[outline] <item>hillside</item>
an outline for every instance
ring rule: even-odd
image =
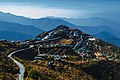
[[[68,27],[64,25],[61,25],[47,32],[42,33],[37,36],[32,40],[27,41],[26,45],[27,44],[32,45],[34,44],[34,48],[30,49],[32,50],[27,50],[19,53],[15,55],[20,62],[24,64],[25,67],[27,72],[26,71],[27,76],[25,78],[36,80],[39,79],[44,79],[53,80],[57,79],[62,80],[74,80],[78,79],[80,80],[84,79],[83,80],[89,79],[87,80],[97,80],[106,79],[110,80],[115,79],[120,79],[119,76],[119,72],[116,70],[119,70],[120,65],[119,65],[120,53],[120,49],[110,44],[83,32],[77,29],[71,28]],[[114,70],[116,75],[114,75],[114,72],[110,71],[112,73],[110,74],[107,72],[110,70]],[[107,69],[106,69],[109,65],[111,67]],[[119,66],[118,67],[115,68],[115,66]],[[115,63],[114,64],[114,65],[111,64]],[[104,69],[105,67],[105,71]]]
[[[15,77],[19,71],[17,66],[12,62],[14,61],[11,61],[11,60],[7,58],[7,55],[11,52],[17,49],[18,47],[19,49],[19,43],[16,42],[12,42],[4,40],[0,40],[0,80],[16,80],[16,77]]]
[[[8,54],[13,51],[16,52],[15,54],[12,57],[21,63],[25,68],[24,79],[27,80],[40,80],[38,79],[45,80],[57,80],[55,79],[62,80],[111,80],[119,80],[120,78],[120,61],[119,63],[120,55],[120,50],[119,48],[101,40],[83,32],[77,29],[68,27],[64,25],[60,25],[50,31],[44,32],[40,34],[33,39],[31,39],[21,43],[12,42],[6,42],[5,41],[1,43],[3,49],[5,49],[2,53],[4,53],[5,53],[7,49],[9,51],[5,54],[7,55]],[[18,69],[14,63],[11,62],[7,63],[1,67],[1,75],[0,79],[7,79],[12,80],[17,79]],[[6,60],[9,61],[10,59],[6,57],[5,58],[3,62],[3,58],[5,55],[1,54],[1,65],[3,65]],[[3,70],[2,70],[5,66],[6,65],[8,67]],[[21,51],[21,50],[21,49],[25,49],[27,50]],[[6,74],[8,74],[7,72],[9,71],[9,75]],[[13,71],[14,69],[14,73],[13,75]],[[5,48],[7,45],[6,50]],[[32,46],[31,48],[28,47]],[[25,48],[29,48],[30,49],[27,49]],[[20,51],[18,52],[15,50]],[[9,43],[9,47],[8,44],[8,43]],[[8,68],[11,67],[10,69]],[[5,75],[2,74],[4,73]]]
[[[68,40],[72,41],[70,45],[71,45],[71,48],[78,52],[80,52],[80,53],[84,51],[86,53],[87,51],[90,52],[88,51],[97,52],[99,51],[100,53],[100,50],[103,52],[107,52],[108,51],[104,51],[104,49],[105,47],[109,49],[110,48],[106,46],[111,46],[110,51],[116,51],[111,49],[115,49],[113,48],[117,49],[117,47],[114,47],[114,46],[99,39],[95,38],[91,35],[85,33],[77,29],[67,27],[67,26],[62,25],[60,26],[59,26],[56,28],[45,33],[43,33],[45,34],[41,36],[43,41],[46,40],[53,39],[53,40],[52,44],[54,42],[54,38],[56,39],[58,37],[61,38],[57,40],[58,44],[60,43],[61,44],[65,44],[62,42],[68,41],[66,40],[70,41]],[[100,44],[100,43],[104,43],[105,44]],[[56,41],[55,39],[55,43],[56,43]],[[101,50],[102,49],[103,47],[103,50]],[[100,48],[101,46],[101,49]],[[88,49],[90,50],[87,50]]]

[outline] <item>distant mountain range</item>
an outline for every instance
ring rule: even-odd
[[[112,28],[120,30],[119,27],[120,27],[120,23],[118,23],[109,19],[97,17],[83,18],[59,18],[59,17],[57,18],[62,19],[66,21],[76,25],[79,26],[108,26]],[[56,19],[57,17],[50,17],[48,18]]]
[[[35,36],[39,33],[43,31],[42,30],[37,28],[33,26],[26,25],[22,25],[17,23],[12,23],[8,22],[0,21],[0,31],[10,31],[22,33],[27,34],[33,36]]]
[[[75,28],[77,28],[83,31],[91,34],[95,34],[101,32],[101,31],[105,31],[110,32],[112,30],[111,34],[115,35],[116,37],[120,37],[120,33],[119,35],[120,30],[119,27],[120,25],[116,23],[111,21],[112,20],[100,18],[92,18],[80,19],[66,18],[52,17],[48,17],[36,19],[32,19],[21,16],[17,16],[10,13],[6,13],[0,12],[0,19],[1,21],[5,21],[9,22],[18,23],[24,25],[31,25],[36,27],[45,31],[51,30],[52,29],[56,27],[54,26],[63,25],[61,24]]]
[[[111,34],[116,36],[116,37],[120,38],[120,34],[119,33],[120,31],[115,29],[108,26],[79,26],[78,29],[82,30],[82,31],[93,35],[98,33],[104,31],[111,33]]]
[[[97,17],[91,17],[89,18],[80,18],[76,19],[72,18],[63,18],[63,20],[64,20],[71,23],[76,25],[79,26],[104,26],[102,25],[107,26],[114,28],[117,29],[120,27],[120,23],[118,23],[109,19]],[[115,27],[113,27],[113,26],[114,26]]]
[[[120,38],[120,33],[119,35],[120,30],[119,28],[119,24],[115,22],[108,19],[98,18],[90,18],[80,19],[66,18],[52,17],[48,17],[36,19],[27,18],[22,16],[17,16],[10,13],[8,13],[0,12],[0,31],[9,31],[16,32],[31,36],[35,36],[41,32],[43,31],[47,31],[52,29],[56,27],[55,26],[61,25],[61,24],[74,28],[76,28],[84,32],[94,35],[98,33],[104,32],[105,31],[113,35],[117,38]],[[104,38],[102,37],[98,37],[100,38],[104,40]],[[109,39],[107,41],[111,43],[111,41]],[[115,41],[112,41],[112,43],[113,42]]]
[[[1,34],[0,39],[6,38],[4,39],[12,40],[17,40],[15,39],[24,40],[34,37],[32,36],[35,36],[41,32],[43,31],[35,27],[26,25],[22,25],[17,23],[12,23],[8,22],[0,21],[0,33],[1,31],[0,36]],[[23,36],[24,37],[21,37],[19,36]],[[11,35],[11,39],[10,37]],[[16,39],[15,37],[16,35]],[[18,35],[19,37],[18,39]],[[16,34],[13,34],[14,33]]]
[[[13,41],[17,40],[24,41],[24,40],[33,38],[34,37],[26,34],[16,32],[8,31],[0,31],[0,39],[3,39]]]
[[[98,33],[94,35],[94,36],[103,40],[107,42],[109,42],[113,44],[118,46],[119,48],[120,46],[120,39],[116,37],[110,33],[105,31]]]
[[[61,19],[56,19],[46,18],[34,19],[28,18],[21,16],[17,16],[10,13],[8,13],[0,12],[0,20],[3,21],[15,23],[18,23],[24,25],[30,25],[34,26],[38,28],[47,31],[45,30],[50,30],[54,28],[56,28],[54,27],[62,24],[72,27],[74,27],[76,26],[68,22]]]

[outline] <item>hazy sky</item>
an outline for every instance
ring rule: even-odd
[[[79,18],[84,17],[100,17],[109,18],[115,20],[119,20],[120,18],[120,0],[0,0],[0,10],[4,12],[9,12],[14,14],[19,15],[30,17],[38,18],[48,16],[65,17]]]

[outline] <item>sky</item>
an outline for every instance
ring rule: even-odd
[[[61,17],[74,18],[80,18],[97,17],[107,18],[117,21],[120,19],[120,0],[0,0],[0,11],[7,12],[22,16],[34,18],[37,18],[49,16]]]

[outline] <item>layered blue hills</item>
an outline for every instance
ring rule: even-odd
[[[75,27],[75,25],[61,19],[57,19],[45,18],[34,19],[28,18],[21,16],[17,16],[10,13],[8,13],[0,12],[0,20],[3,21],[15,23],[18,23],[24,25],[31,25],[43,30],[47,31],[52,29],[56,27],[56,26],[63,25],[61,24],[71,27]]]
[[[43,30],[46,31],[50,30],[54,28],[59,25],[64,25],[75,28],[79,29],[85,32],[93,35],[103,31],[105,31],[109,32],[117,37],[119,37],[120,39],[120,33],[119,35],[120,29],[119,27],[120,25],[116,23],[111,21],[112,20],[100,18],[91,18],[81,19],[77,18],[79,19],[67,18],[52,17],[48,17],[36,19],[27,18],[22,16],[17,16],[10,13],[8,13],[0,12],[0,20],[3,21],[17,23],[24,25],[31,25],[38,28]]]
[[[33,36],[35,36],[41,32],[42,32],[42,30],[37,28],[33,26],[26,25],[22,25],[17,23],[12,23],[8,22],[0,21],[0,31],[9,31],[22,33]]]
[[[110,33],[105,31],[98,33],[94,35],[96,37],[101,39],[105,41],[113,44],[119,47],[120,47],[120,39],[116,37]]]
[[[32,37],[37,35],[42,32],[42,30],[32,26],[17,24],[19,23],[12,23],[8,22],[0,21],[0,39],[13,40],[24,40],[32,38]]]
[[[24,41],[24,40],[33,38],[34,37],[26,34],[16,32],[8,31],[0,31],[0,39],[3,39],[11,41],[16,41],[16,40],[20,41]]]
[[[37,35],[44,31],[47,31],[52,29],[56,27],[57,26],[61,25],[65,25],[73,28],[76,28],[84,32],[88,33],[92,35],[94,35],[99,38],[104,40],[105,41],[109,42],[115,45],[119,46],[119,42],[120,34],[119,35],[120,30],[119,26],[120,26],[119,24],[112,21],[108,19],[98,18],[93,18],[79,19],[75,19],[71,18],[67,19],[68,18],[51,17],[47,17],[35,19],[33,19],[21,16],[14,15],[10,13],[8,13],[0,12],[0,31],[5,31],[16,32],[16,34],[18,33],[23,34],[27,36],[30,36],[28,37],[24,37],[24,40]],[[104,36],[107,35],[114,35],[114,37],[112,38],[106,38],[111,36]],[[23,38],[19,39],[22,40],[23,40]]]
[[[79,29],[82,30],[82,31],[93,35],[98,33],[101,32],[105,31],[111,33],[112,35],[116,35],[114,36],[120,38],[120,34],[119,33],[120,31],[117,29],[112,28],[108,26],[79,26]]]

